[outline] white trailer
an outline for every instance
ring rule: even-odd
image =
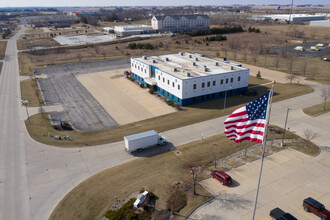
[[[132,135],[126,136],[124,137],[125,147],[128,152],[131,152],[140,150],[157,145],[166,145],[167,141],[166,138],[165,138],[161,136],[156,132],[153,130],[149,130],[151,131],[148,131]]]

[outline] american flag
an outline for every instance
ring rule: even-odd
[[[245,140],[248,140],[252,142],[263,143],[263,136],[265,129],[267,109],[270,91],[265,94],[257,99],[249,103],[245,106],[239,108],[234,111],[227,119],[224,123],[225,125],[225,130],[224,132],[227,137],[228,138],[235,141],[237,143],[241,142]]]

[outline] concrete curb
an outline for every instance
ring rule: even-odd
[[[189,219],[190,215],[192,215],[197,209],[206,204],[211,202],[211,201],[215,199],[215,196],[212,196],[211,198],[201,204],[196,207],[190,212],[188,214],[184,219],[185,220]]]

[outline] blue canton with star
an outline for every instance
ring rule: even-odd
[[[262,119],[266,119],[267,108],[269,96],[270,91],[269,91],[262,96],[246,105],[246,109],[249,119],[249,120]]]

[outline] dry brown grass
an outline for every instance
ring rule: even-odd
[[[167,186],[175,181],[182,180],[189,180],[188,172],[184,169],[184,164],[193,161],[199,161],[206,165],[211,163],[210,154],[214,148],[220,149],[217,154],[217,158],[223,158],[254,145],[254,143],[246,142],[237,144],[229,140],[222,134],[192,142],[178,147],[182,154],[181,156],[176,156],[173,151],[146,158],[139,158],[121,165],[110,168],[95,175],[82,182],[65,196],[56,207],[50,217],[51,220],[60,219],[93,219],[101,217],[115,200],[116,198],[120,199],[124,199],[130,194],[143,188],[153,191],[159,198],[156,203],[156,209],[162,209],[166,208],[165,201],[166,190]],[[189,197],[187,205],[179,214],[184,216],[196,206],[209,198],[210,194],[199,187],[197,189],[199,196]],[[300,144],[295,143],[293,148],[301,151],[303,147]],[[278,135],[274,132],[270,132],[268,140]],[[230,165],[236,167],[240,165],[235,161],[230,161]],[[312,146],[313,152],[318,150],[317,146]],[[288,132],[289,137],[295,137],[295,135]]]
[[[0,60],[4,58],[5,57],[5,53],[7,44],[7,41],[0,41]]]
[[[18,50],[22,50],[33,49],[33,47],[41,46],[45,47],[49,47],[60,46],[60,44],[52,38],[50,37],[46,37],[48,38],[44,38],[30,39],[21,39],[17,40],[17,46]]]
[[[123,136],[149,130],[155,130],[160,132],[207,120],[218,117],[230,114],[232,112],[238,107],[255,99],[258,96],[233,96],[227,98],[226,108],[225,112],[223,109],[224,99],[219,99],[184,107],[182,111],[160,116],[145,120],[111,128],[90,132],[83,132],[75,131],[74,133],[67,131],[56,131],[51,127],[48,119],[43,118],[39,115],[35,115],[31,117],[31,124],[26,124],[30,136],[37,141],[47,144],[65,147],[71,147],[97,145],[122,140]],[[275,102],[304,94],[314,91],[311,87],[297,85],[295,84],[282,84],[278,83],[275,87],[273,101]],[[49,132],[63,136],[64,135],[69,135],[71,140],[69,141],[57,141],[41,134],[46,134]],[[259,95],[264,94],[272,85],[268,85],[255,88]],[[265,82],[265,80],[259,80],[254,77],[249,77],[253,83],[249,85],[261,84],[259,82]]]
[[[21,95],[25,100],[29,100],[29,102],[27,104],[28,107],[37,107],[41,105],[43,105],[42,102],[42,98],[39,87],[35,79],[29,79],[27,80],[21,81],[20,85],[21,91]]]
[[[314,105],[303,109],[303,112],[308,115],[314,117],[315,117],[328,112],[330,111],[330,101],[327,101],[325,105],[325,109],[324,106],[324,102],[319,104]]]
[[[30,27],[26,29],[25,33],[37,33],[44,32],[44,30],[40,28],[32,28]]]

